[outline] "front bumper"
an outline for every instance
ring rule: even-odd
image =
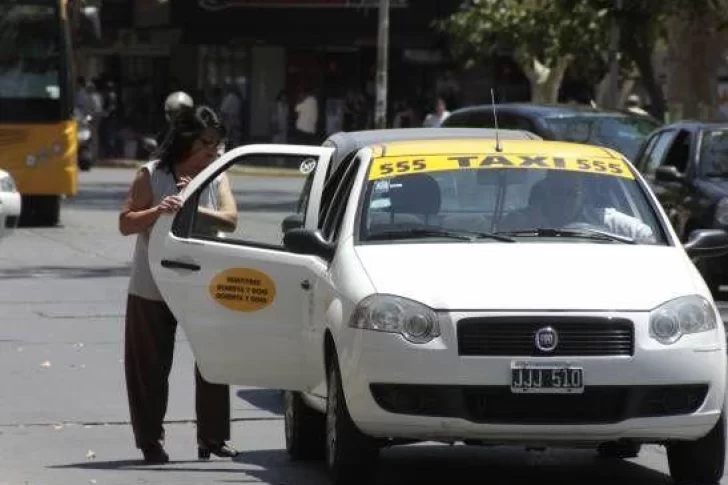
[[[21,195],[17,192],[0,192],[0,238],[8,235],[17,227],[21,210]]]
[[[686,336],[671,346],[664,346],[648,337],[647,313],[625,313],[617,316],[634,322],[634,347],[631,355],[613,356],[524,357],[520,356],[459,356],[455,322],[471,314],[453,314],[441,318],[441,337],[425,345],[413,345],[397,335],[346,328],[339,332],[337,344],[346,399],[352,419],[363,432],[374,437],[428,440],[450,440],[473,439],[502,443],[585,445],[624,438],[645,442],[660,442],[671,439],[694,439],[705,435],[715,424],[723,407],[726,376],[726,352],[721,330]],[[535,362],[566,362],[583,368],[585,389],[583,394],[513,394],[510,389],[511,364],[513,360]]]

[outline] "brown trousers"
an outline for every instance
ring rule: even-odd
[[[131,420],[137,448],[143,449],[165,441],[163,423],[167,408],[169,387],[168,380],[172,365],[177,322],[167,305],[163,302],[146,299],[128,294],[125,325],[125,373]],[[197,365],[195,365],[196,412],[197,422],[197,439],[207,442],[218,442],[230,440],[230,399],[229,386],[209,383],[202,378]]]

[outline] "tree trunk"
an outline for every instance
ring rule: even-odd
[[[640,73],[641,80],[646,91],[651,101],[650,112],[654,117],[660,120],[664,120],[666,110],[665,97],[661,86],[656,76],[651,53],[651,48],[640,46],[634,50],[632,55],[635,63]]]
[[[667,95],[672,121],[679,119],[715,119],[720,118],[717,75],[719,66],[722,61],[721,56],[726,44],[725,35],[718,31],[717,16],[705,13],[689,15],[685,13],[672,16],[668,23],[669,40],[668,45],[670,58]]]
[[[523,53],[518,53],[513,57],[529,80],[531,89],[531,103],[553,104],[557,103],[559,91],[566,71],[572,60],[570,56],[560,58],[550,67],[541,63],[535,56]]]

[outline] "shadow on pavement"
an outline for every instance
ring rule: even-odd
[[[667,475],[628,461],[616,460],[598,460],[593,451],[551,450],[544,452],[525,452],[521,449],[506,447],[483,448],[459,446],[408,446],[383,450],[378,475],[373,485],[440,485],[444,484],[463,485],[480,485],[487,483],[514,485],[666,485],[673,483]],[[216,481],[231,483],[249,483],[248,477],[230,478],[229,474],[239,473],[269,484],[286,483],[300,485],[327,485],[323,462],[303,463],[290,461],[284,449],[246,451],[234,460],[233,468],[224,460],[217,461],[223,466],[215,466],[216,462],[172,461],[166,465],[144,465],[138,460],[89,462],[48,467],[59,469],[76,468],[80,469],[113,470],[131,469],[137,470],[186,472],[214,476]]]
[[[130,265],[122,266],[83,267],[69,266],[34,266],[13,268],[0,270],[0,278],[5,279],[48,278],[57,279],[98,278],[111,277],[126,277],[130,275]]]
[[[237,397],[260,409],[281,415],[283,414],[283,392],[278,390],[270,389],[241,389],[236,392]]]

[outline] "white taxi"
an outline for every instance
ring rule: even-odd
[[[11,234],[18,224],[21,211],[21,196],[17,190],[13,177],[6,171],[0,169],[0,239],[4,238]]]
[[[203,375],[212,382],[285,389],[286,446],[293,459],[325,458],[334,484],[370,483],[380,447],[416,441],[599,447],[623,453],[644,443],[666,444],[671,474],[678,483],[715,482],[722,476],[725,451],[726,336],[719,313],[691,258],[708,257],[728,251],[728,237],[723,231],[698,231],[683,247],[655,197],[630,163],[615,151],[592,146],[534,140],[471,139],[395,141],[365,146],[330,171],[331,147],[255,145],[233,149],[207,168],[181,194],[186,206],[177,215],[160,217],[152,233],[149,254],[153,276],[186,334]],[[224,173],[234,180],[236,161],[263,157],[300,156],[309,175],[308,191],[298,202],[303,227],[268,228],[270,239],[256,239],[257,229],[289,214],[272,204],[266,208],[245,202],[245,194],[271,190],[244,179],[236,193],[241,208],[239,233],[218,237],[196,229],[197,199],[212,180]]]

